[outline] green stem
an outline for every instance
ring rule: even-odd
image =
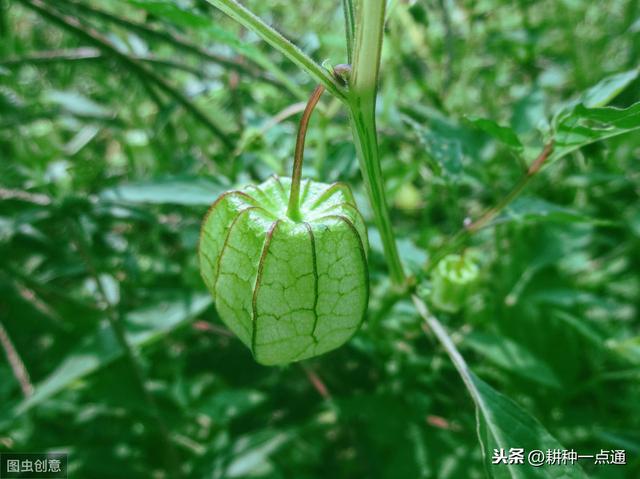
[[[345,92],[334,77],[326,70],[319,65],[275,29],[268,25],[261,19],[241,4],[234,0],[206,0],[236,21],[248,29],[257,34],[265,41],[283,54],[301,68],[311,75],[319,83],[323,85],[330,92],[341,100],[346,100]]]
[[[392,281],[397,285],[404,285],[406,278],[400,259],[390,219],[385,193],[378,146],[375,117],[375,106],[385,13],[385,0],[363,0],[358,3],[352,71],[349,78],[349,107],[352,130],[362,174],[372,208],[376,225],[379,230]]]
[[[301,119],[296,142],[290,194],[287,215],[294,221],[299,221],[301,217],[299,207],[299,199],[303,160],[305,139],[308,126],[311,115],[321,96],[325,89],[323,85],[318,85],[309,99],[304,111]]]

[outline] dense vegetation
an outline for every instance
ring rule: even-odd
[[[640,476],[640,134],[640,1],[490,0],[390,1],[387,7],[377,106],[381,164],[397,245],[410,282],[403,288],[392,285],[378,228],[364,187],[346,111],[339,99],[326,92],[308,128],[304,177],[326,182],[341,180],[351,185],[369,228],[370,299],[365,324],[348,344],[329,354],[283,367],[262,367],[220,321],[199,273],[196,251],[200,223],[208,207],[222,191],[276,175],[290,176],[298,118],[316,82],[283,54],[203,0],[0,0],[0,344],[9,361],[0,361],[0,452],[68,451],[72,478],[152,477],[389,478],[568,477],[631,478]],[[248,7],[326,68],[347,62],[344,17],[340,1],[245,1]],[[591,458],[565,467],[491,466],[492,449],[573,449],[581,454],[625,449],[628,465],[595,465]],[[434,300],[434,265],[448,253],[463,254],[480,272],[458,308]],[[449,357],[458,349],[474,374]]]

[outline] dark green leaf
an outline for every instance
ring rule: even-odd
[[[178,4],[171,0],[126,0],[131,4],[141,8],[154,15],[167,20],[175,24],[190,27],[203,28],[209,26],[212,21],[208,18],[198,14],[193,10],[180,8]]]
[[[562,445],[535,419],[518,406],[515,402],[498,392],[474,374],[470,373],[473,386],[476,391],[480,426],[479,431],[484,447],[484,454],[487,464],[487,470],[493,478],[552,478],[563,479],[587,477],[579,464],[547,465],[540,467],[532,467],[526,463],[526,455],[533,450],[539,450],[545,454],[547,450],[565,450],[566,448]],[[495,449],[503,449],[508,453],[511,448],[524,448],[525,464],[492,464],[492,454]]]
[[[498,366],[525,378],[553,388],[562,388],[560,381],[552,369],[545,363],[534,355],[523,346],[508,338],[480,332],[473,332],[465,336],[464,343]]]
[[[512,128],[499,125],[492,120],[476,117],[467,117],[467,119],[474,127],[478,128],[508,146],[515,149],[522,149],[522,145],[518,137]]]

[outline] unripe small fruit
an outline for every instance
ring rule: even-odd
[[[257,186],[250,185],[240,190],[226,192],[213,203],[202,224],[199,248],[199,258],[202,277],[214,299],[218,313],[224,322],[252,352],[257,362],[267,365],[283,364],[319,355],[342,345],[357,331],[363,320],[368,301],[367,236],[365,224],[356,206],[350,189],[342,183],[327,184],[309,181],[303,181],[300,196],[299,218],[291,219],[287,213],[291,179],[274,177]]]
[[[438,309],[449,312],[454,313],[460,310],[464,305],[468,296],[476,286],[480,271],[478,266],[474,260],[474,255],[464,255],[450,254],[443,258],[436,266],[432,276],[432,285],[431,302]]]

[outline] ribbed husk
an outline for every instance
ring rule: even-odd
[[[342,183],[327,184],[308,181],[303,182],[301,197],[302,221],[292,221],[285,215],[291,179],[274,177],[259,185],[225,193],[214,202],[202,224],[199,247],[199,257],[202,276],[215,301],[218,313],[223,321],[252,352],[257,361],[266,365],[283,364],[315,356],[339,347],[355,333],[362,323],[368,302],[367,237],[365,224],[357,209],[350,189]]]

